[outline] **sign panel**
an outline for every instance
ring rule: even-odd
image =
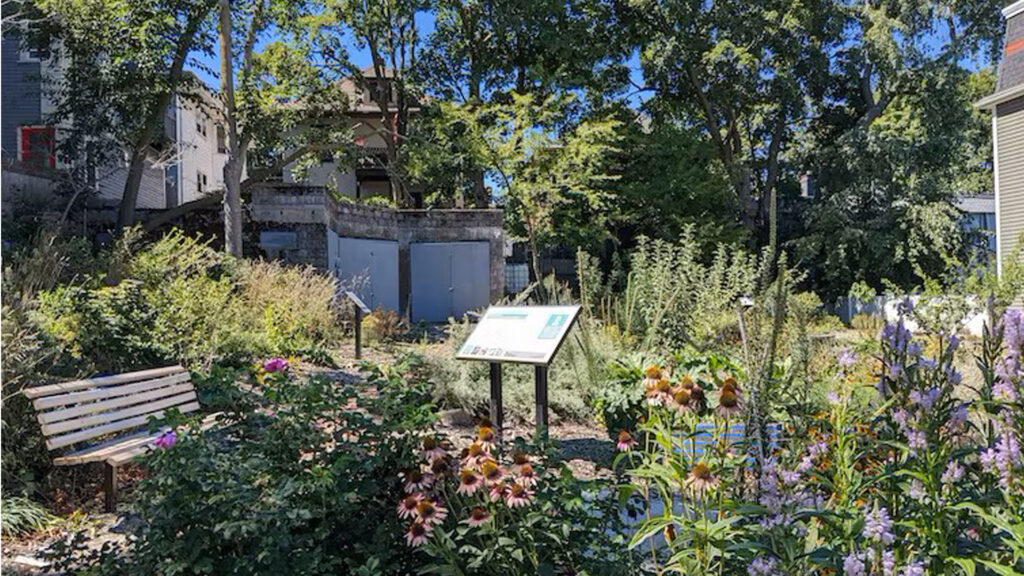
[[[457,353],[456,358],[461,359],[548,365],[580,312],[580,306],[569,306],[495,306],[488,309],[475,329]]]
[[[367,305],[363,302],[355,292],[346,289],[345,294],[350,301],[360,309],[362,313],[367,315],[371,313],[371,311]]]

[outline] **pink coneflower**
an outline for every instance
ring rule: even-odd
[[[452,471],[452,463],[449,457],[443,456],[434,459],[431,463],[429,469],[431,474],[436,478],[447,474]]]
[[[421,496],[414,494],[406,497],[401,500],[398,505],[397,510],[399,518],[409,518],[415,515],[416,513],[417,506],[422,498]]]
[[[404,490],[409,493],[422,491],[427,489],[432,485],[433,481],[432,475],[423,472],[417,469],[411,469],[401,474],[404,481]]]
[[[272,357],[264,362],[262,366],[264,371],[269,372],[283,372],[288,368],[289,364],[286,359],[279,357]]]
[[[478,429],[477,440],[481,446],[487,450],[491,450],[493,448],[496,437],[494,430],[488,426],[482,426]]]
[[[525,464],[519,468],[517,475],[517,481],[525,486],[532,486],[536,484],[537,480],[537,476],[531,464]]]
[[[422,439],[423,455],[424,459],[431,460],[445,456],[446,451],[439,440],[435,437],[427,436]]]
[[[637,445],[635,440],[629,432],[623,429],[619,431],[616,444],[616,449],[621,452],[627,452]]]
[[[512,484],[510,486],[505,494],[505,500],[507,505],[511,508],[521,507],[527,505],[533,497],[533,492],[523,485],[517,482]]]
[[[719,395],[719,404],[715,412],[720,416],[725,417],[737,414],[741,411],[741,400],[739,394],[734,388],[728,387],[723,387]]]
[[[417,521],[411,524],[405,536],[408,545],[412,547],[417,547],[425,543],[429,536],[431,530],[431,526]]]
[[[711,471],[707,464],[702,462],[694,465],[689,474],[686,481],[687,485],[697,493],[703,493],[711,489],[717,485],[718,481]]]
[[[531,459],[527,453],[521,451],[517,451],[512,454],[512,464],[511,468],[514,473],[518,473],[523,466],[531,464]]]
[[[671,390],[672,389],[670,381],[666,378],[663,377],[656,382],[653,387],[649,390],[647,395],[648,403],[652,405],[664,405],[672,399]]]
[[[459,485],[456,492],[460,494],[470,495],[474,494],[483,484],[483,478],[473,470],[468,468],[463,468],[459,475]]]
[[[674,390],[672,397],[675,409],[681,413],[689,411],[692,409],[690,405],[692,394],[690,389],[681,386]]]
[[[474,442],[465,450],[463,459],[465,465],[472,466],[478,465],[490,458],[490,454],[489,450],[478,442]]]
[[[504,475],[504,471],[498,463],[492,459],[485,460],[480,468],[481,474],[486,482],[490,485],[492,485],[501,481]]]
[[[499,482],[491,486],[489,494],[491,501],[498,501],[503,500],[508,490],[508,485],[503,482]]]
[[[484,507],[476,506],[471,509],[469,516],[465,522],[470,526],[474,527],[482,525],[490,519],[490,514]]]
[[[156,447],[165,449],[174,445],[176,441],[176,433],[172,430],[167,430],[154,439],[153,443]]]
[[[427,524],[441,523],[447,516],[447,510],[442,506],[429,499],[422,499],[417,505],[416,509],[417,521]]]
[[[662,374],[661,368],[655,364],[650,364],[645,367],[644,372],[644,377],[649,380],[657,380],[661,378]]]

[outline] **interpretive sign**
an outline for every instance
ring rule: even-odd
[[[503,419],[501,382],[502,376],[500,362],[533,364],[535,368],[535,411],[537,434],[542,437],[547,435],[548,421],[548,366],[580,312],[580,306],[491,306],[482,317],[477,326],[456,355],[456,359],[487,361],[490,365],[490,414],[493,425],[500,431]]]
[[[580,306],[495,306],[488,309],[475,329],[457,353],[456,358],[460,359],[548,365],[561,344],[580,311]]]

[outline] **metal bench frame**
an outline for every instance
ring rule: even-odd
[[[105,465],[104,482],[105,508],[109,513],[115,509],[117,498],[117,467],[150,449],[154,440],[168,429],[162,429],[153,434],[147,427],[151,418],[161,420],[169,409],[176,409],[182,413],[194,412],[200,408],[190,374],[185,368],[177,365],[129,373],[26,388],[23,393],[32,400],[48,451],[60,453],[53,461],[54,465],[67,466],[102,461]]]

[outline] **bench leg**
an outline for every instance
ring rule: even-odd
[[[116,508],[117,494],[117,467],[109,462],[104,462],[104,484],[105,504],[104,508],[106,512],[114,512]]]

